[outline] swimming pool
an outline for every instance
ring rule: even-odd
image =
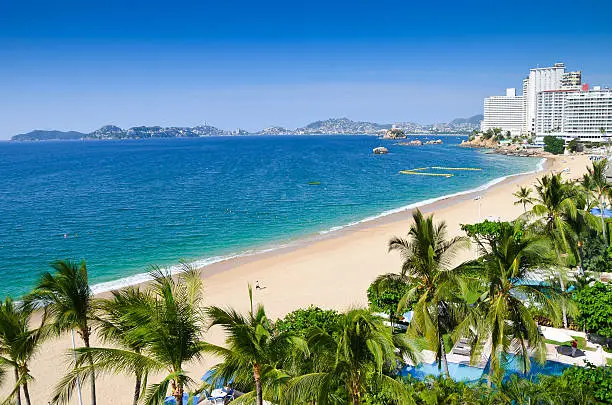
[[[537,363],[532,357],[530,371],[526,374],[522,372],[522,361],[520,356],[512,355],[508,355],[506,360],[503,364],[505,371],[504,380],[508,379],[511,375],[515,374],[521,377],[530,379],[532,378],[536,379],[540,375],[561,375],[566,368],[571,367],[570,365],[552,361],[547,361],[544,365]],[[453,363],[448,363],[450,376],[454,381],[475,382],[488,374],[490,363],[483,369],[463,364]],[[410,366],[405,366],[400,372],[401,376],[411,375],[413,377],[422,380],[431,375],[436,377],[444,374],[443,369],[438,369],[436,362],[429,364],[421,364],[416,367]]]
[[[456,381],[471,382],[477,381],[482,377],[484,370],[481,368],[474,367],[467,365],[455,363],[448,363],[449,373],[452,379]],[[443,368],[439,370],[436,362],[430,364],[422,363],[415,367],[409,366],[404,367],[400,372],[401,377],[409,375],[420,380],[424,380],[428,376],[433,376],[437,377],[444,374]]]

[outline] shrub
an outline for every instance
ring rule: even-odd
[[[571,367],[565,370],[557,383],[572,387],[574,391],[580,390],[591,391],[596,400],[600,403],[607,404],[612,404],[612,368],[597,367],[587,362],[587,367]]]
[[[299,335],[304,336],[310,327],[318,327],[326,331],[331,333],[339,318],[339,314],[333,310],[324,310],[318,307],[312,305],[306,309],[298,309],[288,314],[282,319],[277,321],[275,325],[277,332],[293,332]]]
[[[610,248],[603,240],[600,233],[591,233],[585,238],[583,250],[583,266],[586,271],[604,272],[612,270],[612,257],[610,254]]]
[[[553,136],[544,136],[544,142],[545,144],[544,151],[551,153],[556,155],[564,153],[564,140]]]
[[[408,284],[399,280],[398,280],[385,283],[384,287],[379,288],[375,288],[373,283],[367,290],[367,295],[370,309],[373,311],[382,312],[393,316],[397,311],[397,307],[401,299],[410,288]],[[412,303],[408,303],[410,308]]]
[[[592,286],[588,286],[580,290],[574,294],[574,300],[576,301],[579,311],[578,321],[590,332],[609,338],[612,338],[612,285],[597,282]]]

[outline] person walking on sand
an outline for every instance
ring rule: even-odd
[[[572,349],[571,354],[572,357],[575,357],[577,346],[577,341],[574,339],[571,344]]]

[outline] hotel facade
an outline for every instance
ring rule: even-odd
[[[605,141],[612,135],[612,90],[596,86],[591,89],[582,83],[582,75],[580,71],[566,72],[564,64],[558,63],[551,67],[530,69],[529,76],[523,80],[523,96],[516,96],[515,92],[507,91],[506,96],[495,96],[486,98],[484,104],[484,118],[481,124],[481,130],[485,131],[491,128],[500,128],[503,132],[510,131],[512,135],[535,135],[537,140],[541,141],[545,135],[552,135],[568,140],[575,139],[594,142]],[[520,129],[516,130],[519,116],[521,121]],[[521,103],[520,113],[516,108]]]

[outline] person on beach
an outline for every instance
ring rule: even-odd
[[[575,357],[577,346],[577,341],[574,339],[571,344],[572,349],[571,356],[574,357]]]

